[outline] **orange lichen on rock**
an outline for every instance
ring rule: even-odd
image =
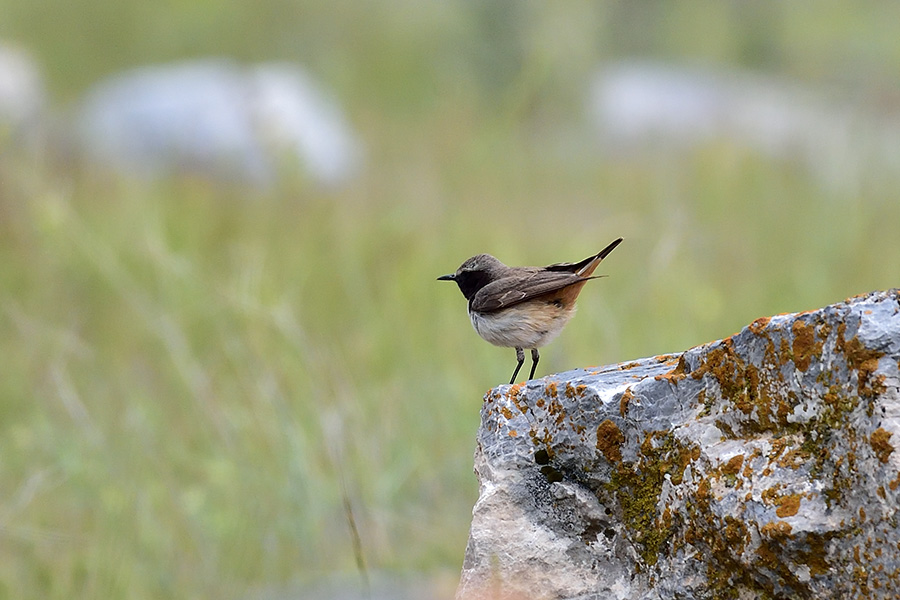
[[[523,404],[520,395],[522,391],[525,387],[525,383],[519,383],[511,386],[507,394],[508,399],[518,408],[520,412],[524,414],[528,410],[527,406]]]
[[[765,524],[760,529],[761,534],[766,537],[776,539],[780,539],[789,536],[792,530],[792,526],[789,524],[782,521],[774,521]]]
[[[752,322],[748,327],[751,332],[757,335],[761,335],[766,327],[769,323],[771,321],[771,317],[761,317]]]
[[[624,435],[615,423],[606,418],[597,428],[597,438],[596,447],[604,456],[609,462],[618,462],[622,460],[621,447],[625,440]]]
[[[887,463],[891,454],[895,450],[894,446],[890,443],[891,433],[880,427],[871,434],[870,443],[878,459],[883,463]]]
[[[797,369],[804,372],[809,368],[812,358],[821,355],[823,344],[822,340],[816,344],[815,337],[815,328],[811,325],[805,323],[799,319],[793,322],[792,328],[793,338],[792,351],[794,359],[794,363]]]
[[[623,393],[620,399],[619,410],[620,416],[624,417],[627,413],[628,407],[631,401],[635,397],[631,389],[632,388],[627,388]]]
[[[801,446],[801,447],[791,449],[778,458],[777,463],[779,467],[795,469],[796,470],[806,464],[810,457],[810,453]]]
[[[688,368],[683,353],[679,358],[675,367],[667,373],[655,376],[655,380],[666,380],[673,384],[674,384],[683,379],[687,376]]]
[[[800,507],[801,499],[799,494],[788,494],[790,495],[779,496],[774,502],[777,506],[776,511],[776,515],[780,518],[790,517],[796,515],[798,512]]]
[[[842,322],[838,327],[838,336],[837,349],[844,352],[848,366],[858,371],[858,392],[861,397],[871,397],[875,395],[885,393],[884,376],[874,378],[870,377],[878,369],[878,361],[885,353],[867,348],[858,338],[854,337],[846,341],[844,339],[845,326]]]
[[[896,491],[900,485],[900,472],[898,472],[896,477],[891,481],[888,484],[891,491]]]
[[[588,386],[581,384],[573,386],[569,383],[566,384],[565,393],[566,397],[570,399],[574,399],[577,397],[583,396]]]
[[[722,472],[728,475],[737,475],[740,471],[743,465],[744,459],[744,454],[738,454],[728,460],[722,468]]]

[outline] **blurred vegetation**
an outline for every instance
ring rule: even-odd
[[[295,180],[267,192],[231,189],[188,178],[145,185],[3,150],[0,162],[0,598],[242,598],[257,590],[356,569],[342,495],[347,490],[370,569],[455,575],[461,565],[476,488],[472,460],[481,394],[507,377],[515,357],[476,338],[456,287],[433,281],[474,253],[488,251],[511,264],[540,264],[584,258],[621,234],[627,240],[603,265],[608,277],[585,291],[576,320],[543,354],[539,374],[675,351],[731,334],[761,315],[816,308],[858,293],[896,286],[900,280],[900,215],[895,172],[845,193],[824,190],[800,168],[719,144],[660,159],[600,160],[582,118],[587,80],[601,62],[626,55],[749,68],[895,99],[900,85],[900,5],[888,3],[614,2],[607,3],[461,2],[125,1],[0,0],[0,38],[20,42],[38,57],[60,110],[99,78],[131,66],[197,56],[231,56],[248,61],[287,59],[307,66],[337,92],[369,148],[367,172],[350,186],[329,192]]]

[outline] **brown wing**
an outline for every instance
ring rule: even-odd
[[[537,270],[531,273],[522,275],[515,275],[497,280],[487,285],[477,292],[470,302],[470,309],[480,312],[489,312],[514,305],[561,289],[573,284],[586,281],[588,279],[569,272]]]

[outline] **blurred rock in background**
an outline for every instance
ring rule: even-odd
[[[148,178],[177,174],[189,174],[265,187],[274,183],[280,175],[298,170],[321,186],[337,186],[350,180],[361,169],[362,145],[333,99],[300,68],[283,62],[244,67],[226,59],[211,59],[135,69],[112,77],[90,89],[77,111],[76,126],[80,146],[89,158],[105,166]]]
[[[0,148],[15,146],[32,147],[39,139],[41,128],[41,119],[47,105],[43,79],[36,63],[26,51],[18,47],[0,42]]]
[[[851,190],[878,168],[879,175],[900,173],[900,119],[897,114],[873,114],[871,108],[842,98],[841,94],[807,88],[784,79],[738,71],[652,62],[626,61],[609,65],[596,74],[590,91],[589,112],[602,137],[604,147],[612,153],[631,153],[650,150],[681,151],[712,143],[722,143],[755,152],[776,161],[797,160],[827,189]]]

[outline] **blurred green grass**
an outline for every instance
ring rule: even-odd
[[[511,264],[543,264],[586,257],[620,234],[627,240],[604,264],[605,278],[584,291],[575,321],[544,353],[538,374],[671,352],[731,334],[760,315],[810,309],[900,282],[900,202],[890,195],[896,172],[849,195],[824,191],[794,164],[774,163],[738,149],[714,145],[664,160],[600,162],[590,148],[566,138],[589,69],[617,52],[700,57],[816,78],[875,75],[900,61],[900,49],[885,27],[866,29],[880,14],[826,2],[803,28],[799,8],[766,8],[745,26],[742,14],[703,3],[621,3],[553,9],[538,4],[402,5],[406,12],[370,5],[269,2],[218,7],[171,3],[176,25],[155,47],[164,13],[155,13],[147,31],[138,26],[149,5],[112,4],[58,2],[5,3],[11,16],[0,32],[32,41],[62,96],[73,94],[104,71],[196,52],[307,60],[340,90],[371,151],[367,172],[348,188],[328,192],[295,181],[268,192],[231,189],[189,179],[145,185],[3,152],[0,163],[0,598],[240,598],[251,590],[356,569],[341,493],[344,481],[371,569],[455,574],[461,563],[477,486],[471,471],[481,394],[504,381],[513,365],[512,350],[490,347],[472,331],[458,290],[434,281],[474,253],[488,251]],[[836,66],[834,47],[856,49]],[[337,46],[323,31],[344,34]],[[781,27],[765,28],[771,11]]]

